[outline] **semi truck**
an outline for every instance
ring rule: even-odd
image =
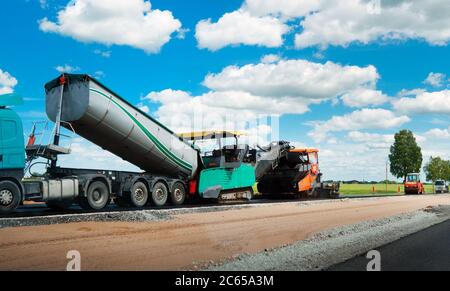
[[[98,211],[104,209],[113,199],[118,206],[140,208],[150,203],[156,206],[162,206],[170,202],[175,205],[182,205],[188,196],[198,196],[205,198],[221,200],[223,194],[228,199],[251,199],[252,187],[256,181],[253,174],[243,180],[241,173],[249,173],[242,151],[233,151],[238,155],[239,163],[226,162],[234,153],[224,148],[214,153],[219,157],[223,156],[225,162],[214,169],[205,165],[205,161],[196,147],[183,137],[176,134],[165,126],[136,107],[89,75],[73,74],[63,74],[45,85],[47,117],[55,123],[52,141],[46,144],[36,144],[36,138],[32,132],[25,147],[22,123],[18,115],[9,107],[20,103],[14,95],[2,96],[0,100],[0,213],[10,213],[25,201],[36,201],[45,202],[51,209],[66,209],[76,202],[84,209]],[[62,155],[71,155],[70,149],[61,144],[62,132],[64,128],[86,139],[142,169],[142,172],[131,172],[108,170],[99,170],[59,167],[57,158]],[[48,161],[44,176],[24,180],[24,172],[26,161],[29,165],[40,157]]]

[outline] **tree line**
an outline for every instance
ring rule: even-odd
[[[435,181],[440,180],[450,181],[450,162],[449,160],[445,160],[439,157],[431,157],[429,161],[424,168],[426,175],[427,180],[431,181]]]

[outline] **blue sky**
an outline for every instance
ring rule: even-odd
[[[340,0],[283,0],[275,9],[265,0],[188,1],[153,0],[147,15],[157,10],[168,12],[160,22],[137,23],[139,32],[124,38],[113,25],[126,18],[126,10],[102,9],[116,5],[118,0],[101,0],[106,5],[93,12],[70,12],[68,8],[88,3],[92,0],[62,1],[17,0],[4,2],[0,13],[0,30],[2,37],[0,48],[0,72],[18,83],[0,83],[0,89],[17,92],[24,96],[26,104],[17,109],[24,120],[26,133],[30,128],[32,120],[45,119],[44,84],[59,75],[60,71],[90,74],[134,104],[138,105],[170,126],[171,117],[193,108],[172,109],[176,95],[189,106],[195,100],[221,104],[205,109],[220,113],[225,106],[241,121],[250,121],[255,115],[276,114],[280,117],[279,137],[301,146],[320,147],[322,170],[331,179],[384,179],[383,169],[392,135],[402,127],[413,130],[423,148],[425,160],[432,154],[449,158],[448,145],[450,138],[450,100],[449,87],[450,50],[447,43],[450,39],[449,4],[444,1],[421,2],[401,8],[382,0],[380,9],[370,22],[373,31],[367,28],[366,18],[354,17],[358,27],[347,31],[338,9],[331,10]],[[86,165],[97,167],[109,166],[113,157],[78,138],[75,143],[78,152],[85,154]],[[258,76],[271,69],[286,76],[280,83],[272,84],[273,76],[258,86]],[[316,17],[326,16],[322,31],[314,25],[313,11],[319,11]],[[110,29],[94,28],[102,18],[113,21]],[[408,23],[415,12],[424,15],[426,23]],[[370,0],[351,0],[352,9],[359,9]],[[259,108],[251,102],[274,104],[274,108]],[[314,98],[308,94],[310,87],[324,94]],[[363,94],[375,95],[377,101],[361,99]],[[93,28],[91,33],[76,28],[86,24]],[[307,70],[320,75],[309,82]],[[239,80],[225,73],[226,69],[241,76]],[[334,64],[331,74],[321,74],[330,68],[327,63]],[[66,12],[66,19],[56,18],[60,11]],[[331,26],[334,21],[342,24],[342,29]],[[358,106],[342,98],[347,94]],[[436,11],[437,4],[444,13],[444,18]],[[383,18],[390,19],[398,15],[397,24]],[[327,86],[340,88],[335,91],[326,90]],[[133,0],[137,7],[145,1]],[[377,77],[369,70],[369,66],[375,70]],[[274,58],[263,61],[268,54]],[[306,9],[313,2],[312,11]],[[118,161],[116,167],[122,167],[122,162]],[[134,26],[127,20],[124,25]],[[49,25],[43,26],[44,18]],[[108,36],[96,38],[99,34]],[[160,43],[162,37],[169,37]],[[371,114],[377,117],[365,118]]]

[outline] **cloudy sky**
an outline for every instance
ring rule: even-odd
[[[177,131],[196,129],[227,128],[246,129],[250,134],[249,143],[263,143],[272,139],[291,140],[296,146],[319,147],[322,172],[330,179],[380,180],[384,178],[384,169],[393,135],[400,129],[413,130],[427,160],[431,155],[449,158],[450,126],[450,2],[446,0],[226,0],[219,1],[201,0],[190,1],[160,0],[18,0],[3,2],[0,14],[0,94],[16,92],[24,96],[25,105],[15,108],[24,120],[26,132],[30,130],[32,121],[46,119],[43,85],[63,72],[90,74],[131,102]],[[71,146],[79,159],[64,159],[64,166],[125,169],[134,170],[132,166],[80,138],[74,138]]]

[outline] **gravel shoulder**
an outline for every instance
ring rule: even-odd
[[[301,271],[322,270],[402,238],[450,219],[450,206],[427,207],[428,208],[410,213],[339,227],[318,233],[307,239],[288,246],[264,251],[256,254],[239,256],[231,261],[219,265],[207,267],[207,270],[222,271],[236,271],[240,270],[267,271],[275,270],[280,271]]]
[[[275,201],[260,203],[257,199],[248,204],[243,204],[239,203],[235,204],[210,206],[190,207],[185,207],[161,209],[127,210],[84,213],[73,213],[49,215],[34,215],[27,217],[0,217],[0,229],[12,227],[37,226],[51,225],[71,223],[92,222],[139,222],[162,221],[173,219],[173,216],[194,213],[202,213],[219,212],[233,210],[239,210],[251,208],[270,207],[276,207],[282,205],[286,205],[309,206],[325,204],[342,203],[350,200],[357,201],[375,201],[388,198],[388,197],[377,196],[364,198],[360,197],[351,198],[347,197],[333,200],[310,200],[306,201],[280,202]]]

